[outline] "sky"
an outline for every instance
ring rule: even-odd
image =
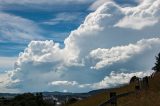
[[[149,75],[153,72],[152,68],[155,61],[155,57],[160,51],[160,0],[62,0],[23,0],[19,1],[15,0],[0,0],[0,92],[34,92],[41,91],[80,92],[87,92],[91,90],[105,88],[109,88],[128,83],[130,78],[135,75],[141,77]]]

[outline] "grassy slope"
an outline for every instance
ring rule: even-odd
[[[143,90],[138,94],[133,94],[123,97],[122,96],[119,100],[118,98],[118,106],[160,106],[160,73],[159,73],[154,76],[156,77],[151,78],[149,81],[149,88],[147,90]],[[84,100],[78,102],[71,105],[68,106],[99,106],[97,105],[109,99],[109,91],[107,91],[102,93],[101,93],[90,97]],[[125,93],[130,91],[134,91],[135,84],[131,84],[118,88],[113,89],[110,91],[114,91],[118,93],[118,94]]]

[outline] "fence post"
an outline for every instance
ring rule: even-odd
[[[147,76],[143,78],[143,82],[144,88],[145,89],[149,88],[149,80]]]
[[[138,85],[135,86],[135,92],[137,96],[140,92],[140,86]]]
[[[110,101],[111,106],[117,106],[117,101],[116,92],[110,92],[110,96],[111,102]]]

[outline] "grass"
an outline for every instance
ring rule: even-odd
[[[145,89],[142,90],[138,93],[131,94],[127,96],[119,98],[117,102],[118,102],[118,106],[160,106],[160,73],[157,73],[154,77],[149,79],[149,88],[145,90]],[[77,102],[73,104],[69,105],[70,106],[98,106],[99,104],[104,102],[109,99],[109,92],[117,92],[117,94],[120,94],[132,91],[134,91],[135,85],[136,84],[132,83],[119,88],[116,88],[112,89],[109,91],[106,90],[106,91],[92,96],[85,99]]]

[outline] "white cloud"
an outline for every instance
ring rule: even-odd
[[[114,26],[116,26],[125,28],[129,28],[138,29],[138,30],[146,26],[150,26],[155,24],[156,22],[157,24],[157,20],[152,18],[147,18],[133,17],[125,17],[124,19],[120,20],[121,21]]]
[[[139,41],[135,44],[130,44],[126,46],[122,46],[114,47],[110,49],[101,49],[99,48],[95,50],[91,51],[90,55],[89,56],[90,58],[94,60],[98,60],[98,61],[95,66],[91,67],[97,69],[99,69],[105,67],[109,65],[111,65],[117,62],[121,62],[126,61],[135,55],[139,54],[147,50],[148,49],[150,49],[157,45],[160,45],[160,39],[158,38],[155,38],[151,39],[144,39]]]
[[[81,88],[99,89],[106,88],[116,87],[116,86],[129,83],[130,79],[134,76],[136,76],[140,78],[142,78],[146,76],[148,76],[153,72],[149,71],[147,72],[143,72],[127,73],[123,73],[125,72],[120,73],[116,73],[113,71],[107,76],[105,76],[103,80],[99,82],[88,84],[79,84],[78,82],[74,81],[54,81],[48,84],[51,86],[58,86],[63,87],[61,86],[69,87],[73,86],[78,89]]]
[[[121,21],[124,17],[131,16],[137,12],[139,18],[140,13],[147,11],[147,8],[141,9],[139,8],[143,6],[138,6],[136,10],[134,7],[129,10],[118,5],[113,2],[108,2],[103,5],[94,12],[89,14],[86,18],[83,24],[78,28],[70,33],[69,37],[66,38],[64,42],[64,48],[60,48],[58,43],[54,43],[53,41],[32,41],[24,51],[19,56],[16,63],[14,76],[12,76],[12,80],[20,80],[13,87],[18,88],[24,91],[50,90],[54,88],[54,90],[65,90],[63,89],[77,91],[81,89],[85,91],[89,89],[90,84],[93,84],[100,81],[105,77],[108,79],[109,74],[113,71],[117,72],[121,72],[121,68],[126,69],[128,73],[135,73],[141,71],[144,73],[150,69],[154,63],[154,56],[159,52],[160,44],[159,45],[160,29],[159,31],[160,26],[159,21],[151,25],[147,24],[140,28],[141,29],[135,30],[138,24],[142,24],[136,21],[127,28],[119,26],[115,27],[115,25]],[[47,84],[54,81],[62,81],[57,83],[57,82],[52,84],[68,84],[73,85],[75,80],[78,84],[79,89],[77,89],[73,86],[68,88],[52,86],[50,86]],[[148,5],[155,7],[153,10],[153,15],[147,14],[147,18],[154,17],[156,20],[159,16],[159,12],[157,12],[159,5],[155,6],[155,1]],[[120,82],[125,82],[129,77],[122,74],[120,78],[125,76],[125,80]],[[116,82],[116,75],[112,74],[115,78],[109,77]],[[98,72],[91,68],[92,66],[97,67]],[[90,54],[92,58],[87,58]],[[112,63],[112,66],[107,64]],[[129,13],[125,14],[127,10]],[[143,3],[139,5],[144,5]],[[158,1],[160,0],[153,0]],[[143,21],[147,22],[146,20]]]
[[[126,9],[127,12],[127,8],[124,8],[123,8],[116,4],[112,2],[107,2],[107,3],[103,5],[96,11],[88,15],[85,20],[83,24],[76,30],[71,32],[70,36],[64,41],[65,43],[65,49],[71,50],[70,51],[71,54],[73,50],[73,54],[77,55],[83,58],[85,56],[92,50],[99,48],[110,48],[114,46],[123,45],[121,44],[125,45],[131,42],[140,40],[140,39],[144,38],[159,37],[159,33],[160,33],[157,28],[159,28],[160,26],[158,24],[159,22],[157,20],[157,24],[158,26],[155,27],[155,29],[152,29],[153,24],[147,24],[148,27],[148,25],[151,26],[147,29],[144,28],[146,27],[144,24],[140,31],[135,31],[131,29],[137,29],[137,25],[141,26],[141,23],[137,22],[132,23],[131,27],[128,27],[128,29],[121,28],[114,28],[114,24],[115,26],[119,21],[125,17],[125,13],[123,13],[123,10]],[[139,11],[143,12],[146,10],[138,10]],[[154,31],[154,35],[150,33]],[[148,17],[153,17],[149,15],[148,15]],[[136,10],[132,9],[136,12],[137,10]],[[148,21],[142,20],[145,21],[144,23]],[[132,16],[132,14],[129,15]]]
[[[49,84],[49,85],[58,86],[74,86],[79,84],[75,81],[54,81],[50,83]]]
[[[150,73],[137,72],[133,73],[119,73],[111,72],[109,76],[107,76],[101,81],[92,85],[91,87],[94,89],[108,88],[117,86],[118,85],[125,84],[129,83],[129,82],[131,78],[131,77],[136,76],[142,78],[142,77],[150,75]]]
[[[158,0],[146,0],[142,2],[139,6],[132,8],[128,7],[123,9],[123,10],[125,13],[126,14],[125,17],[120,20],[115,26],[126,28],[141,29],[145,27],[154,25],[154,24],[158,23],[159,19],[160,20],[159,16],[160,16],[159,10],[160,12],[160,1]]]
[[[154,60],[154,57],[160,48],[159,43],[160,42],[159,38],[155,38],[151,39],[145,39],[141,40],[134,44],[130,44],[125,46],[118,47],[114,47],[111,49],[103,49],[105,50],[98,49],[91,51],[90,56],[92,57],[88,58],[85,58],[84,61],[83,65],[77,65],[80,63],[74,64],[78,61],[70,61],[70,58],[67,52],[62,49],[59,49],[59,47],[51,41],[33,41],[29,44],[28,48],[26,48],[24,53],[21,53],[16,63],[14,75],[12,76],[12,80],[19,80],[19,82],[15,83],[19,85],[16,88],[19,86],[22,86],[22,91],[24,90],[26,91],[31,89],[31,90],[35,89],[35,91],[41,89],[53,89],[57,90],[61,88],[70,89],[77,88],[78,89],[73,89],[76,91],[80,89],[91,89],[96,87],[92,87],[98,84],[93,83],[93,84],[89,81],[86,80],[96,80],[93,82],[96,82],[102,78],[99,79],[98,77],[104,77],[108,75],[104,73],[110,73],[110,71],[115,71],[111,68],[117,67],[116,71],[118,70],[121,71],[120,67],[118,67],[117,62],[128,72],[140,71],[140,69],[142,69],[144,74],[146,70],[150,70]],[[110,81],[108,85],[107,83],[107,87],[111,86],[112,85],[116,85],[120,83],[115,83],[116,79],[112,84]],[[131,77],[127,77],[128,79],[122,79],[122,84],[125,80],[126,82]],[[108,72],[104,71],[101,70],[101,68],[107,68]],[[142,64],[142,66],[138,66],[133,62],[137,62],[137,64]],[[99,70],[98,72],[93,69],[89,68],[93,66],[96,70]],[[129,66],[125,67],[122,63],[123,63]],[[137,60],[137,57],[135,57],[140,55]],[[145,56],[141,56],[142,53]],[[133,68],[136,66],[136,69]],[[49,85],[45,85],[48,84],[49,82]],[[112,65],[109,64],[112,63]],[[133,60],[131,61],[128,60]],[[85,82],[87,81],[88,83]]]
[[[89,8],[89,10],[95,10],[102,5],[107,2],[112,1],[114,0],[97,0],[93,3],[92,4]]]
[[[92,84],[84,84],[86,83],[82,84],[81,84],[76,81],[54,81],[50,83],[49,82],[49,86],[56,87],[56,86],[68,88],[66,87],[74,87],[78,89],[89,88],[93,88],[94,90],[94,87],[92,87],[98,83]]]
[[[64,58],[58,55],[61,55],[61,49],[59,48],[59,44],[57,43],[52,42],[54,41],[31,41],[27,48],[24,51],[24,53],[20,53],[19,56],[17,63],[17,65],[20,63],[32,61],[39,62],[49,62],[61,60],[61,58]]]
[[[115,2],[120,4],[121,6],[126,7],[135,6],[135,4],[138,4],[143,2],[145,0],[95,0],[91,5],[89,8],[89,10],[93,10],[91,11],[97,10],[97,8],[98,8],[104,4],[108,2]]]
[[[11,71],[6,73],[1,73],[0,76],[0,89],[1,93],[6,93],[11,92],[15,93],[16,92],[20,92],[18,91],[20,90],[16,89],[9,88],[10,83],[11,84],[13,84],[18,82],[18,80],[12,80],[11,78],[13,74]]]

